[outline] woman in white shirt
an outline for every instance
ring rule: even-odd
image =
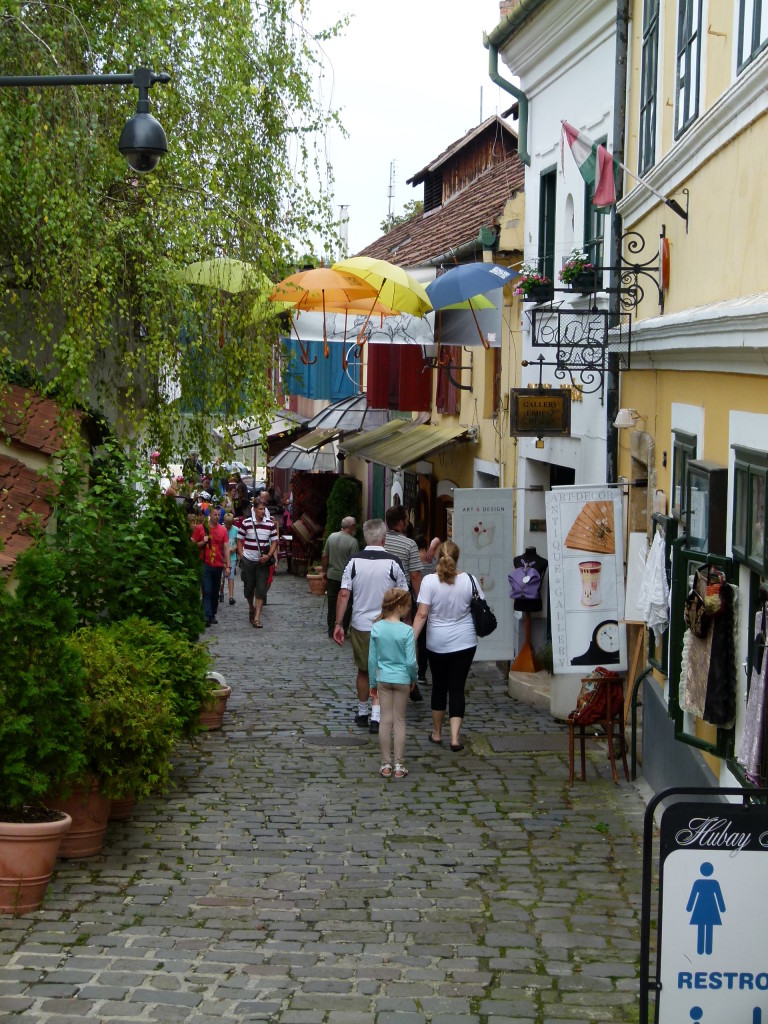
[[[460,550],[452,541],[445,541],[438,550],[439,559],[435,573],[423,577],[418,597],[418,609],[413,623],[414,634],[418,638],[428,618],[427,650],[432,679],[432,697],[431,702],[433,725],[429,738],[432,743],[442,744],[442,727],[447,707],[449,716],[451,750],[455,752],[463,750],[459,735],[465,711],[465,682],[478,644],[470,609],[472,585],[469,575],[456,571]],[[483,595],[478,584],[478,592]]]

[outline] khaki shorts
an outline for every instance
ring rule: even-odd
[[[361,631],[351,628],[350,631],[350,638],[352,646],[355,666],[361,671],[368,672],[368,661],[370,638],[370,632]]]

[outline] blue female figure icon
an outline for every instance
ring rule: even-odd
[[[703,877],[696,880],[693,884],[686,908],[686,912],[692,912],[689,924],[697,926],[697,953],[710,955],[713,948],[713,927],[722,923],[720,914],[726,910],[720,886],[716,879],[711,879],[714,869],[711,863],[705,862],[700,865],[700,873]]]

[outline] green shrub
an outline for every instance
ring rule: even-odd
[[[82,659],[86,674],[86,699],[85,744],[88,772],[98,778],[104,794],[114,797],[133,795],[140,799],[155,791],[165,791],[172,769],[172,757],[182,726],[162,644],[163,637],[156,643],[146,643],[153,635],[166,633],[163,627],[132,618],[119,622],[101,624],[80,629],[72,641]]]
[[[44,546],[25,552],[16,562],[17,589],[13,595],[9,594],[4,583],[0,592],[0,649],[3,654],[4,666],[0,679],[0,805],[19,811],[25,806],[40,806],[50,791],[65,789],[83,771],[85,760],[83,755],[85,678],[81,659],[68,638],[76,623],[76,611],[70,598],[62,595],[65,571],[60,559]]]
[[[324,542],[331,533],[339,531],[344,517],[353,516],[357,523],[357,538],[361,548],[365,546],[362,530],[362,488],[360,483],[356,478],[348,476],[340,476],[335,482],[329,494],[327,502],[327,516],[324,537]]]

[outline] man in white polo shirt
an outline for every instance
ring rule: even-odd
[[[337,600],[333,639],[341,646],[344,641],[343,618],[351,595],[353,599],[350,635],[357,672],[356,683],[358,706],[355,722],[361,728],[369,727],[370,733],[377,734],[379,730],[380,710],[377,693],[374,689],[369,726],[368,699],[371,694],[368,671],[368,651],[371,631],[374,619],[381,614],[382,597],[387,589],[393,587],[407,588],[407,582],[400,560],[383,549],[387,526],[381,519],[364,522],[363,531],[366,546],[363,551],[351,556],[344,570]]]

